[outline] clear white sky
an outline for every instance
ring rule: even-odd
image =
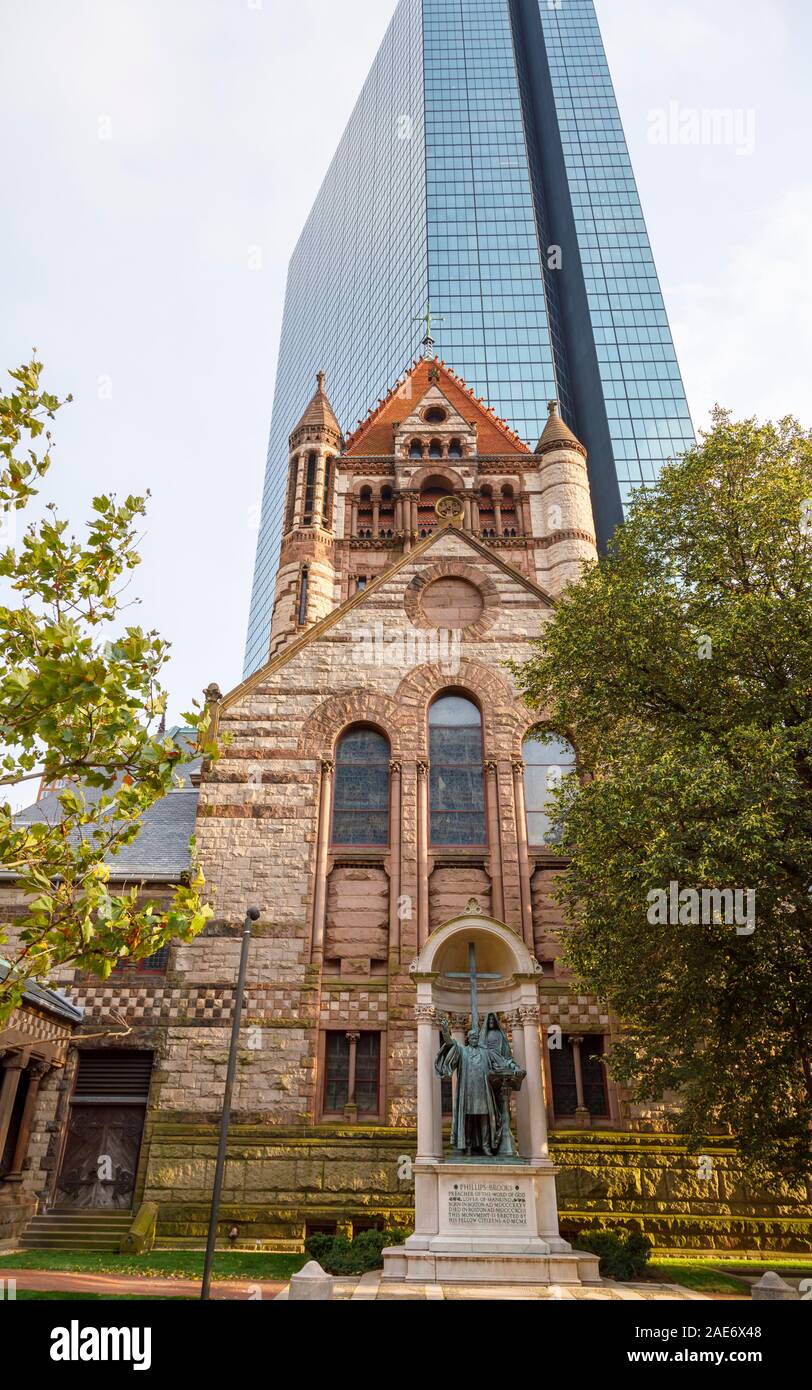
[[[49,389],[76,397],[57,422],[58,450],[45,490],[78,525],[97,490],[153,491],[136,590],[144,600],[137,619],[173,640],[168,677],[173,718],[212,679],[226,690],[240,678],[287,260],[392,12],[395,0],[24,0],[0,0],[0,128],[4,211],[0,217],[0,366],[16,365],[35,343],[46,364]],[[694,419],[701,428],[715,400],[741,414],[812,416],[809,382],[812,342],[809,55],[812,50],[811,0],[598,0],[598,10]],[[752,153],[727,145],[653,144],[649,114],[674,102],[680,111],[727,108],[757,122]]]

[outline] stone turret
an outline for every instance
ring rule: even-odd
[[[288,476],[279,567],[277,576],[269,656],[273,656],[288,642],[329,613],[340,599],[336,592],[334,532],[336,460],[343,446],[342,433],[324,388],[326,375],[320,371],[317,375],[317,388],[303,415],[290,436]]]
[[[587,451],[561,417],[557,401],[550,401],[548,419],[536,449],[540,474],[545,565],[538,578],[551,597],[558,597],[566,585],[580,577],[583,564],[597,560],[597,549],[586,461]]]

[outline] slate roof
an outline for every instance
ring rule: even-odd
[[[30,981],[24,991],[23,1000],[31,1005],[48,1011],[72,1022],[77,1023],[81,1021],[84,1013],[83,1009],[72,1004],[67,997],[59,992]],[[5,960],[0,959],[0,979],[4,979],[8,976],[10,967]]]
[[[192,778],[199,774],[202,760],[198,758],[178,769],[177,776],[182,782],[182,788],[171,791],[142,815],[140,833],[116,855],[107,859],[115,879],[145,877],[174,879],[190,866],[189,840],[194,830],[199,789],[192,785]],[[56,792],[46,792],[39,800],[15,816],[15,823],[24,824],[42,820],[55,825],[61,818],[61,809]],[[173,728],[168,733],[180,743],[187,742],[191,732]],[[85,788],[85,796],[90,803],[101,794],[97,789]]]

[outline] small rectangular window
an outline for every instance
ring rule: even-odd
[[[325,1033],[323,1108],[324,1115],[342,1115],[347,1106],[355,1106],[359,1117],[378,1116],[380,1108],[381,1033],[376,1031],[358,1032],[351,1030],[330,1030]]]

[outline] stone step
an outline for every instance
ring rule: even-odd
[[[128,1230],[132,1223],[132,1216],[52,1216],[48,1211],[44,1216],[32,1216],[31,1220],[32,1226],[94,1226],[114,1226],[118,1229]]]
[[[21,1237],[20,1244],[22,1248],[31,1249],[109,1252],[118,1251],[133,1219],[132,1213],[127,1211],[54,1209],[46,1213],[32,1218]]]
[[[120,1240],[118,1236],[113,1237],[72,1235],[68,1236],[45,1236],[24,1234],[19,1242],[21,1248],[30,1249],[84,1251],[117,1252],[120,1246]]]

